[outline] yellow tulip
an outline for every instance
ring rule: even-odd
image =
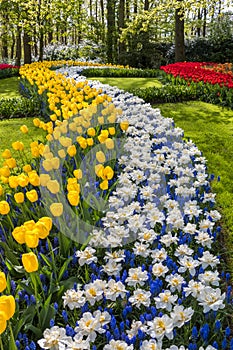
[[[122,131],[126,131],[127,130],[129,126],[129,122],[127,121],[123,121],[120,123],[120,127]]]
[[[80,179],[82,179],[82,170],[81,169],[77,169],[73,171],[73,173],[75,177],[75,178],[79,180]]]
[[[38,260],[36,255],[32,252],[28,253],[26,253],[22,255],[22,262],[25,270],[29,273],[34,272],[38,270]]]
[[[26,229],[23,225],[18,227],[17,227],[13,229],[12,235],[17,242],[17,243],[22,244],[26,243],[25,242],[25,235]]]
[[[108,188],[108,180],[105,180],[100,183],[100,188],[103,190],[107,190]]]
[[[28,185],[29,181],[29,180],[28,176],[22,173],[23,174],[18,175],[17,179],[18,183],[21,187],[26,187]]]
[[[24,150],[24,144],[22,142],[18,141],[12,143],[12,148],[17,151],[21,151]]]
[[[6,289],[7,285],[6,277],[4,272],[0,272],[0,292],[2,292]]]
[[[115,135],[115,131],[116,133],[115,128],[116,127],[109,127],[108,130],[110,135]]]
[[[38,195],[36,191],[36,190],[33,189],[33,190],[26,192],[26,196],[31,203],[32,201],[32,203],[37,201],[38,199]]]
[[[28,230],[33,230],[35,225],[35,221],[34,220],[31,220],[24,222],[23,226]]]
[[[20,128],[20,130],[23,134],[27,134],[28,132],[28,127],[26,125],[22,125]]]
[[[93,146],[94,142],[95,141],[91,138],[87,138],[86,141],[88,146]]]
[[[52,223],[53,225],[52,220],[50,217],[43,217],[41,218],[40,218],[38,222],[42,222],[46,227],[49,232],[52,228]]]
[[[75,145],[72,145],[68,147],[67,152],[70,156],[70,157],[74,157],[76,155],[77,151]]]
[[[89,128],[87,131],[88,136],[94,137],[96,134],[96,132],[94,128],[92,127],[93,128]]]
[[[114,174],[114,173],[113,169],[109,166],[105,167],[103,171],[103,175],[104,179],[108,179],[109,180],[113,178]]]
[[[49,180],[46,185],[47,188],[51,193],[56,194],[60,191],[60,186],[57,180]]]
[[[73,206],[77,206],[79,203],[80,199],[79,192],[77,191],[72,191],[68,192],[67,196],[69,203]]]
[[[23,192],[19,192],[14,194],[14,198],[16,202],[16,203],[20,204],[24,202],[24,197],[25,199],[24,194]]]
[[[46,186],[48,182],[51,178],[49,174],[40,174],[40,185],[42,186]]]
[[[59,203],[54,203],[50,205],[50,210],[53,216],[58,217],[62,215],[63,211],[63,204],[58,202]]]
[[[2,166],[4,167],[0,168],[0,175],[5,177],[9,177],[10,175],[10,170],[8,166]]]
[[[97,164],[95,167],[95,174],[99,177],[100,177],[104,168],[105,167],[101,164]]]
[[[0,296],[0,309],[5,315],[6,320],[8,320],[14,315],[15,311],[15,300],[13,296],[11,295],[2,295],[4,296]]]
[[[4,165],[8,166],[11,170],[12,169],[16,167],[17,166],[16,161],[14,158],[9,158],[5,160]]]
[[[107,138],[105,141],[105,146],[106,144],[107,149],[114,149],[114,142],[111,138]]]
[[[7,215],[9,212],[10,211],[10,207],[7,201],[3,200],[4,201],[0,201],[0,214],[5,215]]]
[[[103,163],[106,161],[106,158],[103,152],[102,151],[98,151],[96,154],[96,160],[97,158],[98,162]]]
[[[40,184],[40,178],[36,171],[34,170],[28,173],[29,181],[33,186],[39,186]]]
[[[2,196],[4,192],[3,189],[3,188],[0,184],[0,196]]]
[[[2,154],[2,158],[7,159],[11,158],[12,157],[11,152],[9,149],[5,149]]]
[[[0,311],[0,334],[1,334],[6,330],[7,322],[5,313],[2,311]]]
[[[30,248],[36,248],[38,246],[39,242],[39,234],[37,230],[35,229],[31,230],[33,231],[26,231],[25,234],[25,241],[26,245]]]
[[[31,165],[27,164],[23,166],[23,171],[27,173],[31,172],[32,170],[32,169]]]

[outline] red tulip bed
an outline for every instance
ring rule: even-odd
[[[19,68],[18,66],[2,63],[0,65],[0,78],[4,78],[17,75],[19,74]]]
[[[190,86],[196,90],[197,98],[203,99],[208,102],[218,104],[232,108],[233,106],[233,77],[231,69],[232,65],[228,63],[224,64],[200,62],[180,62],[172,64],[162,66],[159,68],[169,75],[168,79],[172,81],[173,84],[184,85]]]

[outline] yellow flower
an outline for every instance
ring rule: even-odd
[[[14,194],[14,198],[16,202],[16,203],[20,204],[24,202],[24,197],[25,199],[24,194],[23,192],[19,192]]]
[[[26,253],[22,255],[22,262],[25,270],[29,273],[34,272],[38,270],[38,260],[36,255],[32,252],[28,253]]]
[[[88,136],[94,137],[96,134],[96,132],[94,128],[92,127],[93,128],[89,128],[87,131]]]
[[[28,132],[28,127],[26,125],[22,125],[20,128],[20,130],[23,134],[27,134]]]
[[[25,233],[25,241],[26,245],[30,248],[36,248],[38,246],[39,242],[39,234],[37,230],[35,229],[31,230],[33,231],[28,231],[28,229]]]
[[[122,131],[126,131],[127,130],[129,126],[129,122],[128,121],[124,121],[120,123],[120,127]]]
[[[38,222],[42,222],[46,227],[49,232],[52,228],[52,219],[49,217],[43,217],[41,218],[40,218]]]
[[[38,199],[38,195],[36,191],[36,190],[33,189],[33,190],[26,192],[26,196],[31,203],[32,201],[32,203],[37,201]]]
[[[60,190],[60,186],[57,180],[49,180],[46,185],[48,190],[52,193],[55,194],[59,192]]]
[[[99,177],[100,177],[104,168],[105,167],[101,164],[97,164],[95,167],[95,174]]]
[[[35,221],[34,220],[31,220],[24,222],[23,226],[28,230],[33,230],[35,225]]]
[[[2,154],[2,158],[7,159],[11,158],[12,157],[11,152],[9,149],[5,149]]]
[[[3,188],[0,184],[0,196],[2,196],[4,192],[3,189]]]
[[[116,133],[115,128],[116,127],[109,127],[108,130],[110,135],[115,135],[115,131]]]
[[[72,206],[76,206],[78,205],[80,200],[79,193],[78,191],[70,191],[69,193],[68,191],[67,197],[69,202]]]
[[[58,152],[59,157],[61,158],[65,158],[66,157],[66,153],[64,149],[60,149]]]
[[[4,201],[0,201],[0,214],[5,215],[7,215],[8,214],[10,210],[10,206],[9,206],[8,202],[3,200]]]
[[[33,121],[34,126],[39,127],[40,126],[40,122],[39,118],[34,118]]]
[[[0,168],[0,175],[5,177],[9,177],[10,175],[10,170],[8,166],[2,166],[4,167]]]
[[[27,164],[23,166],[23,171],[27,173],[31,172],[32,170],[32,169],[31,165]]]
[[[40,174],[40,185],[42,186],[46,186],[48,182],[51,178],[49,174]]]
[[[79,180],[80,179],[82,179],[82,170],[81,169],[77,169],[73,171],[73,173],[75,177],[75,178]]]
[[[55,157],[51,159],[51,161],[53,169],[57,170],[58,168],[59,170],[60,162],[60,161],[58,157]]]
[[[0,296],[0,309],[5,315],[6,320],[8,320],[14,315],[15,311],[15,300],[13,296],[11,295],[2,295],[4,296]]]
[[[74,157],[76,155],[77,151],[75,145],[72,145],[68,147],[67,152],[70,156],[70,157]]]
[[[100,183],[100,188],[103,190],[107,190],[108,188],[108,180],[105,180]]]
[[[96,160],[97,158],[98,162],[103,163],[106,161],[106,158],[103,152],[102,151],[98,151],[96,154]]]
[[[80,184],[77,183],[77,179],[75,178],[70,178],[68,179],[67,190],[70,191],[76,191],[80,193]]]
[[[72,140],[70,138],[63,136],[62,135],[59,139],[60,144],[64,147],[68,147],[72,145]]]
[[[87,138],[86,141],[88,146],[93,146],[94,142],[95,141],[91,138]]]
[[[7,285],[5,273],[4,272],[0,272],[0,292],[2,292],[6,289]]]
[[[4,165],[8,166],[10,169],[15,168],[17,166],[16,161],[14,158],[9,158],[5,160]]]
[[[28,175],[27,177],[26,175],[22,173],[23,174],[18,175],[17,179],[18,183],[21,187],[26,187],[28,185],[29,181]]]
[[[0,311],[0,334],[2,334],[6,329],[7,324],[6,317],[5,313],[2,311]]]
[[[17,243],[22,244],[26,243],[25,242],[25,235],[26,229],[23,225],[18,227],[17,227],[13,229],[12,235],[17,242]]]
[[[21,151],[24,150],[24,144],[22,142],[18,141],[12,143],[12,148],[17,151]]]
[[[28,173],[29,181],[33,186],[39,186],[40,184],[40,178],[36,171],[34,170]]]
[[[113,169],[109,166],[108,166],[104,168],[103,173],[104,179],[108,179],[109,180],[113,178],[114,174],[114,173]]]
[[[62,215],[63,211],[63,204],[58,202],[59,203],[54,203],[50,205],[50,210],[53,216],[58,217]]]
[[[111,138],[107,138],[105,141],[105,146],[106,144],[107,149],[114,149],[114,142]]]

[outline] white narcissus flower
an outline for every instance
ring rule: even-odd
[[[72,339],[71,337],[67,337],[65,328],[61,328],[57,326],[55,326],[50,329],[46,329],[43,334],[44,338],[39,340],[37,342],[40,347],[44,349],[61,350],[65,350],[66,348],[65,346],[66,342]]]
[[[196,298],[200,295],[201,291],[205,288],[205,285],[200,282],[192,280],[188,282],[188,287],[184,287],[185,296],[187,297],[187,296],[191,294],[194,298]]]
[[[96,250],[90,247],[88,247],[84,249],[86,250],[76,252],[76,256],[79,258],[79,262],[80,266],[83,266],[84,264],[88,264],[88,265],[92,263],[93,262],[97,263],[97,258],[94,254],[96,253]]]
[[[165,290],[165,291],[161,293],[160,292],[158,296],[154,298],[156,307],[158,309],[165,309],[169,311],[173,310],[172,309],[172,306],[176,301],[178,298],[178,296],[176,295],[172,295],[170,290]]]
[[[94,342],[96,338],[97,334],[97,332],[101,334],[105,332],[105,331],[101,326],[101,324],[99,314],[96,316],[93,315],[89,312],[85,312],[80,320],[78,320],[78,325],[75,329],[75,332],[79,334],[79,333],[83,335],[84,336],[88,336],[90,342]]]
[[[147,307],[149,307],[151,301],[150,300],[151,293],[148,291],[147,291],[140,289],[136,289],[133,294],[133,296],[132,296],[128,299],[131,304],[134,305],[139,308],[143,305]]]
[[[147,323],[149,327],[148,330],[149,335],[153,338],[157,339],[158,340],[162,340],[164,337],[165,336],[169,339],[173,339],[173,328],[174,328],[172,319],[167,315],[163,315],[162,317],[155,317],[152,321],[148,321]]]
[[[147,271],[142,271],[142,268],[140,267],[136,268],[133,268],[129,269],[129,274],[127,278],[126,279],[126,283],[130,286],[135,286],[138,284],[141,286],[145,284],[145,280],[146,282],[148,280],[148,276]]]
[[[219,259],[208,251],[206,251],[202,254],[204,255],[198,260],[201,262],[203,269],[207,268],[209,266],[213,268],[214,267],[218,264],[219,264]]]
[[[191,320],[193,313],[194,315],[194,310],[190,307],[185,309],[182,305],[176,305],[171,313],[171,318],[173,319],[174,327],[181,327],[187,322]]]
[[[152,273],[157,277],[162,277],[160,276],[164,277],[169,270],[167,266],[166,266],[161,263],[155,263],[152,268]]]
[[[90,304],[93,305],[96,303],[94,302],[101,300],[103,296],[103,291],[101,287],[100,287],[98,283],[95,283],[96,281],[92,283],[90,283],[85,285],[84,290],[85,288],[85,295],[87,302],[88,300]]]
[[[84,340],[83,337],[83,336],[80,332],[79,334],[76,334],[73,339],[70,339],[70,340],[66,342],[66,350],[72,350],[76,349],[83,350],[90,350],[90,343],[88,339]]]
[[[188,270],[188,271],[192,277],[193,276],[196,274],[196,269],[200,264],[200,262],[199,261],[192,258],[192,257],[185,256],[182,258],[180,258],[179,263],[181,266],[178,270],[179,273],[183,273]]]
[[[86,298],[84,296],[84,291],[72,289],[70,289],[65,292],[64,296],[62,296],[64,308],[66,306],[68,306],[70,310],[74,310],[73,309],[82,307],[85,303],[86,302]]]
[[[159,343],[158,341],[154,339],[153,339],[148,340],[150,341],[146,340],[143,341],[141,347],[140,345],[140,350],[162,350],[162,346],[160,341]]]
[[[223,309],[225,307],[224,302],[226,294],[225,293],[221,294],[221,290],[219,288],[215,289],[211,287],[207,286],[208,287],[203,288],[200,293],[197,299],[199,303],[199,305],[203,306],[203,312],[206,313],[211,310],[216,311],[219,309]]]
[[[120,281],[116,282],[115,280],[111,279],[108,282],[106,290],[104,293],[107,300],[108,299],[114,301],[116,301],[116,297],[117,299],[119,296],[123,299],[125,297],[127,290],[125,289],[125,285]]]
[[[168,284],[172,293],[173,292],[176,290],[181,291],[182,285],[184,282],[185,281],[183,277],[177,273],[173,275],[167,275],[165,279]]]
[[[103,350],[134,350],[133,345],[129,345],[125,342],[120,340],[111,340],[110,343],[104,346]]]

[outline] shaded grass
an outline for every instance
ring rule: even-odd
[[[3,98],[12,98],[21,96],[19,92],[19,81],[18,77],[10,77],[12,78],[8,78],[0,79],[0,99]]]
[[[13,155],[17,161],[21,162],[22,161],[26,162],[30,162],[31,159],[30,144],[32,141],[43,140],[46,134],[46,132],[34,126],[32,118],[15,118],[17,119],[4,120],[0,122],[0,166],[2,166],[3,160],[1,156],[1,153],[7,148],[11,150]],[[24,143],[24,148],[26,150],[22,153],[17,151],[12,150],[11,144],[16,141],[20,141]],[[24,134],[20,131],[20,127],[25,124],[29,130],[28,134]]]
[[[111,78],[100,77],[96,78],[95,77],[91,78],[88,78],[88,80],[97,80],[104,84],[108,84],[112,86],[116,86],[121,89],[125,90],[129,90],[135,88],[141,88],[156,87],[158,88],[162,86],[162,83],[158,80],[154,78],[119,78],[109,77]]]
[[[163,116],[173,118],[176,126],[182,128],[186,139],[190,139],[196,144],[207,160],[208,174],[215,174],[215,178],[211,185],[216,194],[217,204],[223,217],[223,231],[226,235],[225,241],[228,251],[232,250],[233,240],[233,167],[233,111],[214,105],[198,101],[190,102],[171,104],[162,104],[154,106],[160,108]],[[233,258],[231,258],[231,269],[233,269]],[[216,180],[220,175],[220,181]]]

